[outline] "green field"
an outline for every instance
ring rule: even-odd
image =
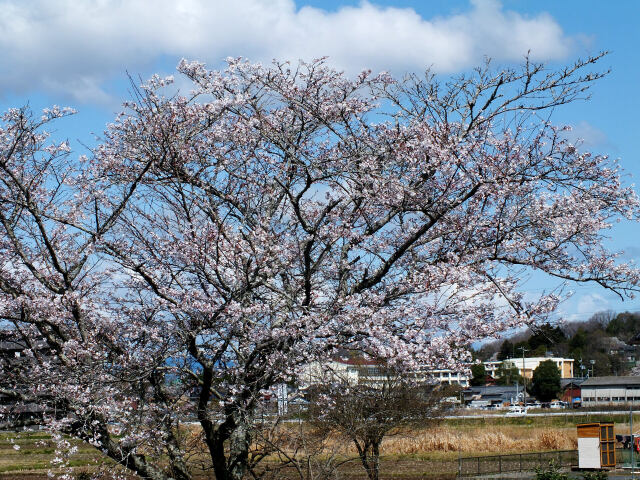
[[[46,478],[48,472],[58,473],[61,471],[51,462],[55,457],[56,446],[49,434],[42,432],[1,432],[0,437],[0,479],[4,480],[18,478],[26,480]],[[100,453],[93,447],[82,442],[68,439],[72,446],[77,446],[77,452],[68,459],[68,465],[74,468],[79,475],[82,471],[95,469],[97,465],[105,462]],[[17,444],[19,449],[14,448]]]

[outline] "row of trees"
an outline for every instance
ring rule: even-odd
[[[526,352],[526,355],[530,357],[545,356],[546,352],[554,350],[560,345],[567,340],[567,336],[559,326],[553,326],[547,322],[538,326],[534,326],[530,335],[525,339],[513,342],[508,339],[504,340],[500,345],[497,355],[497,360],[504,360],[508,358],[516,358],[521,355],[522,349]]]
[[[553,72],[527,60],[518,68],[495,71],[485,65],[470,74],[442,82],[430,74],[399,79],[365,72],[352,80],[321,62],[264,66],[234,59],[224,71],[207,70],[202,64],[182,62],[178,69],[193,83],[192,93],[164,95],[171,80],[154,78],[134,91],[134,97],[87,156],[72,159],[68,143],[52,141],[45,130],[73,112],[56,108],[34,116],[27,108],[11,109],[1,117],[0,142],[0,317],[30,345],[44,338],[49,354],[29,347],[23,369],[0,369],[0,393],[65,414],[47,419],[49,429],[85,440],[145,480],[190,480],[195,473],[181,421],[189,415],[197,419],[208,466],[218,480],[240,480],[256,469],[250,454],[257,437],[256,418],[262,396],[277,384],[295,381],[303,366],[345,348],[371,355],[398,370],[456,366],[470,359],[468,347],[475,341],[518,326],[536,323],[552,311],[562,296],[552,290],[534,298],[523,296],[518,286],[532,269],[564,283],[595,282],[623,295],[636,291],[640,274],[630,265],[616,262],[602,244],[608,227],[617,218],[639,219],[636,194],[622,185],[618,166],[611,159],[583,152],[547,121],[545,112],[580,98],[600,73],[590,71],[598,56]]]

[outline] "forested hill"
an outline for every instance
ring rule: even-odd
[[[609,311],[595,314],[587,321],[573,322],[555,325],[547,323],[534,329],[519,333],[505,340],[492,342],[475,352],[478,358],[482,360],[496,359],[501,360],[511,357],[521,357],[523,347],[527,357],[545,356],[549,351],[555,356],[575,359],[575,376],[586,375],[587,371],[592,369],[595,376],[630,374],[640,357],[640,312],[631,312],[617,313]]]

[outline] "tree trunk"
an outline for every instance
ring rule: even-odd
[[[251,427],[245,417],[236,422],[236,427],[231,433],[229,441],[229,451],[227,460],[228,480],[242,480],[247,472],[248,460],[248,453],[251,440]]]
[[[248,454],[251,441],[251,426],[249,416],[234,412],[229,414],[224,422],[216,426],[208,420],[201,421],[205,434],[205,438],[208,445],[216,480],[241,480],[246,476],[248,465]],[[228,440],[228,450],[225,450],[225,444]]]
[[[370,464],[372,464],[372,476],[370,473],[370,480],[379,480],[379,462],[380,464],[379,458],[380,454],[379,449],[380,441],[374,442],[372,445],[372,455],[370,460]]]
[[[381,441],[366,441],[362,447],[357,440],[353,439],[356,446],[363,466],[368,476],[369,480],[379,480],[379,446]]]
[[[95,425],[89,422],[97,419],[94,417],[90,417],[88,422],[86,418],[71,425],[65,432],[85,441],[90,442],[95,438],[99,439],[101,446],[100,450],[106,455],[120,464],[133,471],[141,478],[147,480],[174,480],[178,479],[183,480],[190,478],[188,474],[185,470],[179,470],[178,474],[175,478],[170,476],[160,468],[155,465],[148,463],[144,455],[138,454],[133,451],[125,448],[117,442],[113,440],[108,430],[107,424],[103,422],[99,422]],[[86,425],[92,425],[92,429],[85,429]]]

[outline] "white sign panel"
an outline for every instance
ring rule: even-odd
[[[601,468],[600,457],[600,442],[599,438],[582,438],[578,437],[578,456],[579,468],[593,468],[597,469]]]

